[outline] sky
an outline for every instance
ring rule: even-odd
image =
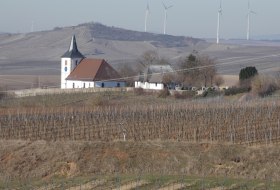
[[[34,23],[34,31],[50,30],[55,27],[70,26],[88,22],[98,22],[110,26],[122,27],[122,28],[140,31],[144,31],[144,25],[145,11],[149,2],[150,12],[147,29],[149,32],[162,33],[163,31],[164,10],[162,4],[163,1],[166,5],[174,5],[168,10],[167,25],[167,34],[176,35],[180,35],[203,38],[216,38],[218,10],[220,0],[1,0],[0,13],[0,32],[24,33],[32,31],[32,23]],[[280,17],[280,0],[251,0],[251,8],[256,14],[251,14],[251,36],[259,36],[275,34],[280,34],[280,25],[278,21]],[[246,37],[247,14],[247,0],[222,0],[223,13],[221,19],[221,38],[228,39],[237,38],[242,39]]]

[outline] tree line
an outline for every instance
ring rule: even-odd
[[[126,64],[121,66],[120,71],[121,75],[128,78],[128,84],[133,86],[134,78],[133,76],[136,76],[146,68],[151,65],[166,65],[168,64],[173,66],[174,72],[172,73],[165,73],[162,82],[168,85],[170,83],[175,83],[185,88],[196,87],[209,87],[214,85],[219,86],[223,84],[224,82],[223,78],[217,74],[217,70],[215,66],[216,60],[209,57],[210,56],[200,54],[195,51],[189,55],[180,59],[174,63],[170,63],[167,59],[160,57],[156,51],[145,51],[138,59],[137,62],[138,64],[136,68],[133,68]]]

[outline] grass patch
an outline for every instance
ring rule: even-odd
[[[239,179],[228,178],[218,177],[200,177],[194,176],[172,175],[153,175],[149,174],[145,175],[119,175],[109,175],[107,176],[101,175],[93,177],[83,177],[65,178],[56,176],[49,179],[14,180],[12,181],[0,181],[0,189],[27,189],[34,188],[42,189],[46,188],[53,189],[64,189],[76,187],[77,188],[82,188],[86,186],[90,185],[95,188],[107,189],[108,188],[118,188],[126,185],[130,183],[142,181],[146,181],[147,183],[138,187],[139,190],[144,189],[150,189],[168,187],[172,188],[173,184],[181,184],[183,188],[195,190],[215,188],[224,188],[233,190],[244,189],[265,189],[276,190],[280,189],[280,182],[269,181],[261,180]]]
[[[42,108],[47,107],[45,108],[68,107],[86,107],[84,106],[91,107],[101,107],[131,105],[139,104],[140,105],[147,104],[172,103],[185,101],[183,100],[176,100],[173,98],[158,98],[158,93],[148,93],[140,96],[132,92],[118,92],[106,91],[104,92],[72,93],[57,94],[41,95],[29,97],[16,98],[14,97],[7,97],[0,100],[0,108]]]

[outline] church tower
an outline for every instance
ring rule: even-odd
[[[74,35],[71,40],[71,43],[68,51],[62,55],[61,60],[61,89],[63,89],[67,88],[66,81],[66,79],[69,75],[81,61],[81,60],[86,57],[80,53],[77,47],[77,45],[75,35]]]

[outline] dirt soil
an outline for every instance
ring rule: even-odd
[[[261,146],[229,145],[221,144],[197,143],[171,142],[152,141],[144,142],[57,142],[36,141],[32,142],[28,141],[0,141],[0,176],[2,179],[8,177],[25,179],[28,178],[40,178],[47,179],[56,176],[68,177],[87,176],[98,174],[113,174],[117,172],[124,174],[181,174],[193,176],[213,176],[217,177],[222,176],[250,179],[262,179],[279,180],[280,166],[280,158],[279,160],[280,149],[279,145]]]

